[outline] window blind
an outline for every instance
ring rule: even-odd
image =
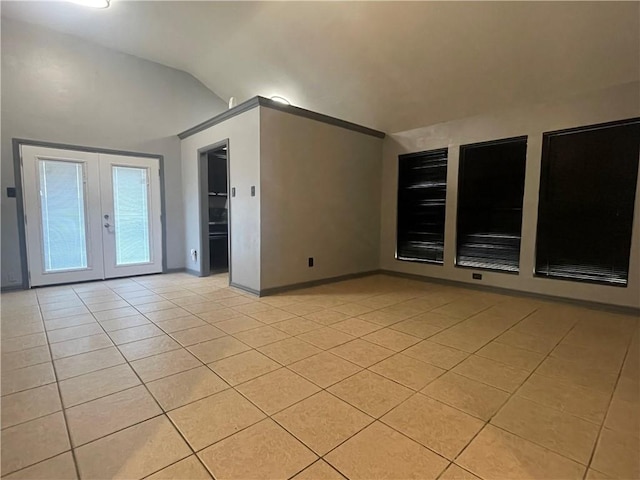
[[[522,220],[522,210],[526,161],[527,137],[517,137],[508,139],[461,146],[458,191],[457,226],[457,251],[456,266],[518,273]]]
[[[396,257],[400,260],[439,263],[443,264],[447,163],[447,148],[399,156],[397,231],[397,250]]]
[[[84,164],[79,162],[48,160],[39,160],[38,165],[39,172],[40,207],[42,231],[43,267],[43,272],[54,272],[87,268],[87,249],[85,215]]]
[[[114,203],[114,213],[116,256],[116,265],[126,265],[150,262],[149,214],[148,197],[148,168],[113,166],[112,172]]]
[[[536,263],[535,272],[538,276],[619,286],[627,286],[633,215],[640,150],[640,118],[546,133],[543,136],[543,147],[536,245]]]

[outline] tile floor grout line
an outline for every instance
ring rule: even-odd
[[[128,360],[120,350],[116,344],[115,347],[123,358],[125,359],[126,364],[129,368],[136,376],[147,393],[157,406],[160,412],[158,415],[144,420],[133,425],[129,425],[120,430],[124,430],[133,426],[147,421],[153,418],[164,416],[170,423],[189,449],[195,456],[195,452],[180,430],[174,425],[170,417],[166,413],[162,406],[156,398],[151,392],[143,380],[138,373],[129,362]],[[97,441],[117,432],[112,432],[96,439],[93,441]],[[111,338],[102,326],[105,334]],[[82,478],[79,475],[78,473],[78,478]],[[71,447],[75,450],[76,447]],[[78,469],[77,462],[76,464]]]
[[[53,361],[53,354],[49,340],[48,334],[45,327],[45,335],[51,359],[51,368],[53,372],[54,378],[58,393],[58,397],[67,435],[67,438],[72,457],[77,478],[80,479],[80,471],[75,452],[73,447],[73,443],[69,426],[69,423],[64,405],[56,368]]]
[[[566,338],[579,322],[577,320],[564,335],[558,339],[554,346],[513,392],[507,392],[510,394],[497,410],[491,415],[489,419],[485,421],[485,425],[480,429],[456,456],[453,461],[454,462],[460,457],[478,435],[489,425],[499,429],[524,440],[572,461],[581,465],[581,463],[565,455],[524,437],[518,434],[512,432],[490,422],[493,420],[493,419],[516,394],[524,384],[535,372],[539,367],[551,354],[564,338]],[[507,330],[514,328],[535,312],[535,310],[523,318]],[[475,475],[477,473],[471,472]],[[585,474],[588,469],[587,467]]]
[[[289,408],[297,403],[299,403],[316,394],[324,390],[325,391],[327,391],[327,393],[331,394],[331,392],[328,392],[327,388],[329,388],[337,383],[339,383],[345,379],[335,382],[335,383],[324,388],[317,386],[321,389],[317,392],[316,392],[313,394],[304,398],[305,399],[300,400],[297,402],[280,410],[272,415],[267,415],[268,418],[272,418],[273,415],[275,415],[280,412]],[[552,350],[548,352],[541,362],[538,363],[538,364],[532,371],[527,378],[529,378],[537,369],[544,360],[551,355]],[[386,358],[384,359],[379,361],[365,368],[358,366],[358,367],[362,369],[360,370],[352,375],[352,376],[362,372],[363,370],[367,370],[372,366],[385,360],[386,360]],[[513,393],[509,392],[509,396],[505,402],[512,398],[526,380],[526,378],[520,385]],[[397,351],[394,350],[390,357],[386,357],[388,358],[392,357],[401,353],[408,348],[411,348],[409,347],[411,346],[407,347],[403,350]],[[485,345],[492,342],[493,341],[503,333],[508,330],[509,330],[514,327],[513,326],[499,334],[495,337],[484,344]],[[390,328],[394,325],[400,322],[405,321],[403,320],[399,320],[399,321],[393,324],[381,326],[381,329]],[[419,393],[421,393],[420,390],[409,389],[411,390],[411,396],[408,398],[410,398],[416,394]],[[249,351],[253,350],[255,351],[263,355],[265,355],[257,349],[260,347],[252,347],[249,345],[250,350],[246,350]],[[282,368],[286,368],[291,371],[292,370],[288,367],[291,365],[297,362],[290,362],[290,363],[286,365],[282,365]],[[198,358],[198,360],[202,363],[212,371],[213,371],[215,375],[215,371],[211,368],[209,364],[206,364],[203,362]],[[374,421],[373,421],[375,424],[375,421],[380,421],[381,418],[389,412],[387,412],[378,417],[379,418],[374,418]],[[230,334],[226,332],[226,336],[230,336],[235,339],[242,342],[241,340],[236,338],[235,335],[235,334]],[[318,352],[318,354],[323,352],[332,353],[328,351],[330,350],[329,349],[320,348],[320,352]],[[447,459],[448,464],[440,475],[442,475],[443,472],[445,472],[452,462]],[[476,354],[476,352],[485,347],[483,346],[481,347],[480,347],[475,351],[468,355],[467,356],[468,358],[471,354],[472,355]],[[451,370],[456,367],[454,366],[448,369],[444,369],[443,376],[447,371],[451,371]],[[183,345],[180,345],[180,348],[184,349],[182,350],[186,350],[190,353],[191,353],[188,349],[188,348]],[[459,321],[458,323],[450,326],[440,331],[442,331],[444,331],[460,323]],[[304,316],[296,315],[294,313],[294,317],[291,318],[305,318]],[[463,322],[471,318],[476,315],[475,314],[460,321]],[[368,341],[361,337],[363,337],[364,336],[356,336],[355,338],[361,339],[366,341]],[[352,435],[345,440],[343,441],[346,441],[356,435],[357,433],[353,435]],[[407,301],[409,300],[404,300],[400,302],[397,302],[393,305],[397,304],[405,302],[403,301]],[[125,363],[129,364],[130,368],[131,366],[128,361],[125,357]],[[247,382],[254,380],[255,378],[259,378],[258,377],[254,377],[254,378],[247,380]],[[322,325],[325,327],[331,328],[331,324],[329,325]],[[266,324],[264,325],[271,326],[272,326],[272,323],[279,323],[277,322],[273,322],[270,324]],[[166,411],[165,413],[161,406],[160,408],[164,413],[164,414],[168,416]],[[324,310],[326,310],[330,309],[330,307],[323,307]],[[412,441],[417,443],[421,445],[420,442],[416,442],[416,440],[411,439]],[[210,325],[216,326],[210,323],[205,320],[204,321]],[[387,379],[389,380],[399,384],[399,382],[396,382],[392,379]],[[354,406],[347,402],[344,403],[346,403],[349,405],[350,405],[355,408],[358,408]],[[183,372],[179,372],[171,375],[177,375]],[[489,421],[485,421],[485,426],[489,423],[490,419]],[[405,435],[401,433],[403,432],[398,432],[400,433],[404,436],[408,438],[411,438]],[[172,335],[167,332],[167,335],[172,338],[174,338],[170,336]],[[297,336],[292,336],[288,338],[297,338]],[[355,318],[357,317],[351,316],[347,317],[348,318]],[[229,358],[235,356],[235,355],[227,357],[222,357],[225,358]],[[389,410],[390,411],[397,407],[397,405]],[[574,328],[577,323],[570,329],[570,331]],[[146,384],[147,383],[143,382],[141,384],[146,386]],[[518,324],[517,323],[521,323],[519,322],[523,320],[522,318],[520,321],[515,324],[514,326]],[[420,339],[418,343],[421,341],[423,341],[426,339]],[[345,359],[341,359],[350,363],[352,363]],[[48,333],[44,332],[46,337],[48,338],[47,334]],[[267,374],[271,372],[267,372],[266,374],[259,375],[261,376]],[[299,375],[301,375],[296,373],[298,372],[293,372],[294,374]],[[308,381],[304,376],[300,376],[303,378]],[[272,419],[273,421],[277,423],[278,422],[274,419]],[[332,468],[336,468],[332,466],[334,465],[329,464]],[[378,295],[383,295],[386,293],[381,293]],[[490,306],[485,309],[486,310],[492,307]],[[386,307],[382,307],[379,309],[388,308]],[[568,335],[569,332],[568,331],[565,335],[565,336]],[[620,374],[619,372],[618,379],[619,381],[620,375]],[[439,331],[435,334],[433,335],[435,335],[441,332]],[[628,349],[629,347],[627,345],[627,352],[628,354]],[[235,386],[230,387],[233,388],[235,391]],[[245,330],[245,331],[249,331],[252,329],[247,329],[249,330]],[[119,351],[118,346],[114,346],[118,349]],[[416,359],[417,361],[421,361],[422,360]],[[295,437],[293,438],[298,438],[294,436],[296,435],[291,434]],[[425,446],[425,448],[429,449],[430,448]],[[548,450],[550,450],[545,447],[542,447]],[[560,343],[559,341],[556,345],[556,346]],[[434,381],[437,379],[434,379],[430,381]],[[232,308],[232,306],[230,307],[225,307],[228,308]],[[300,339],[300,340],[305,341],[304,339]],[[368,427],[364,426],[363,429]],[[236,334],[241,332],[235,332]],[[110,337],[111,336],[107,333],[108,336]],[[276,343],[277,341],[275,342],[270,342],[272,343]],[[503,363],[499,361],[498,361],[498,363]],[[428,365],[428,361],[423,363],[427,363]],[[614,392],[615,390],[615,384],[614,386]],[[174,303],[172,302],[169,300],[170,303]],[[405,402],[401,402],[400,404],[404,403]],[[372,424],[371,423],[367,425],[367,426]],[[153,323],[156,323],[152,321],[150,321]],[[334,329],[335,330],[339,331],[340,330]],[[342,401],[345,401],[341,399],[339,399]],[[530,440],[525,439],[525,440],[530,441]],[[436,308],[440,308],[438,307],[433,307]],[[421,314],[417,314],[416,316],[419,315]],[[305,359],[301,359],[300,361],[303,360]],[[193,367],[196,368],[200,368],[198,367]],[[168,378],[166,377],[161,377],[164,378]],[[414,297],[412,298],[416,298],[418,297]],[[345,303],[349,303],[351,302],[347,302]],[[450,302],[448,303],[452,303],[454,302]],[[478,314],[480,313],[482,312],[478,312]],[[105,329],[101,326],[103,329],[103,330]],[[132,327],[130,328],[134,328],[136,327]],[[257,327],[255,328],[259,328],[261,327]],[[374,343],[370,342],[368,343],[372,343],[372,344]],[[449,348],[452,348],[450,347],[446,346]],[[148,358],[150,357],[146,357],[144,358]],[[306,357],[304,358],[308,358],[310,357]],[[623,359],[623,363],[624,365],[624,361]],[[280,363],[278,362],[276,361],[276,363]],[[137,372],[133,371],[137,374]],[[402,386],[406,388],[404,385]],[[472,439],[469,443],[471,443]],[[199,458],[198,456],[198,460],[200,460]],[[308,466],[304,468],[308,468]],[[142,381],[141,377],[140,380]],[[242,382],[245,383],[247,383],[246,382]],[[303,442],[302,442],[303,444],[305,443]],[[273,307],[276,308],[278,307]],[[273,327],[276,328],[278,327]],[[376,345],[378,344],[373,344]],[[164,353],[166,352],[161,352]],[[469,352],[464,352],[467,353]],[[350,377],[345,377],[348,378]],[[216,392],[219,393],[221,392]],[[229,437],[224,437],[227,438]],[[556,453],[558,452],[553,452]]]
[[[633,336],[627,343],[624,357],[618,370],[617,377],[607,403],[607,407],[594,442],[583,478],[585,480],[594,458],[597,448],[599,444],[602,432],[605,428],[605,424],[615,395],[616,389],[620,381],[625,363],[627,359],[633,338]]]

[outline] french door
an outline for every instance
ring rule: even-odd
[[[159,167],[159,159],[66,150],[22,145],[21,150],[23,165],[23,191],[30,286],[37,286],[111,278],[162,272],[162,236]]]

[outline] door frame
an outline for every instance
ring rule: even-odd
[[[199,264],[200,269],[199,276],[204,277],[210,275],[209,229],[208,168],[208,160],[207,153],[212,150],[216,150],[226,147],[227,155],[227,185],[228,193],[227,200],[228,260],[228,268],[229,282],[231,285],[232,279],[232,212],[231,173],[231,162],[230,143],[229,138],[222,140],[198,149],[198,187],[200,226],[200,241]]]
[[[162,243],[162,273],[167,273],[167,243],[165,189],[164,155],[137,152],[96,147],[74,145],[18,138],[12,138],[12,144],[14,167],[14,178],[16,193],[17,218],[22,280],[22,289],[30,289],[29,268],[27,258],[25,215],[25,210],[23,194],[23,179],[21,151],[21,146],[30,146],[51,148],[92,153],[117,155],[157,159],[159,163],[160,175],[160,199]]]

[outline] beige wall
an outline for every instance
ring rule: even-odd
[[[636,196],[628,288],[622,288],[533,277],[542,138],[543,132],[640,116],[640,84],[634,82],[561,102],[535,105],[459,120],[390,135],[384,141],[380,264],[383,269],[406,273],[512,289],[536,293],[639,308],[640,302],[640,195]],[[483,281],[472,281],[470,269],[454,268],[458,163],[459,145],[510,137],[528,134],[528,145],[523,214],[523,224],[519,276],[483,271]],[[443,266],[404,262],[394,259],[395,247],[397,196],[397,163],[399,154],[440,148],[449,146],[445,234],[445,257]]]
[[[254,108],[187,138],[182,141],[182,185],[184,193],[185,262],[188,270],[200,272],[199,258],[196,263],[191,259],[190,250],[195,248],[200,254],[202,250],[201,239],[201,230],[200,193],[198,174],[199,151],[229,138],[229,159],[230,187],[236,187],[236,197],[229,199],[231,207],[231,250],[230,255],[231,281],[235,284],[254,290],[260,290],[260,204],[261,200],[260,181],[260,108]],[[256,197],[250,197],[250,186],[256,186]]]
[[[261,107],[261,165],[261,288],[266,289],[378,269],[380,219],[380,201],[381,139],[342,128],[275,110]],[[308,257],[314,257],[315,267],[308,268]]]

